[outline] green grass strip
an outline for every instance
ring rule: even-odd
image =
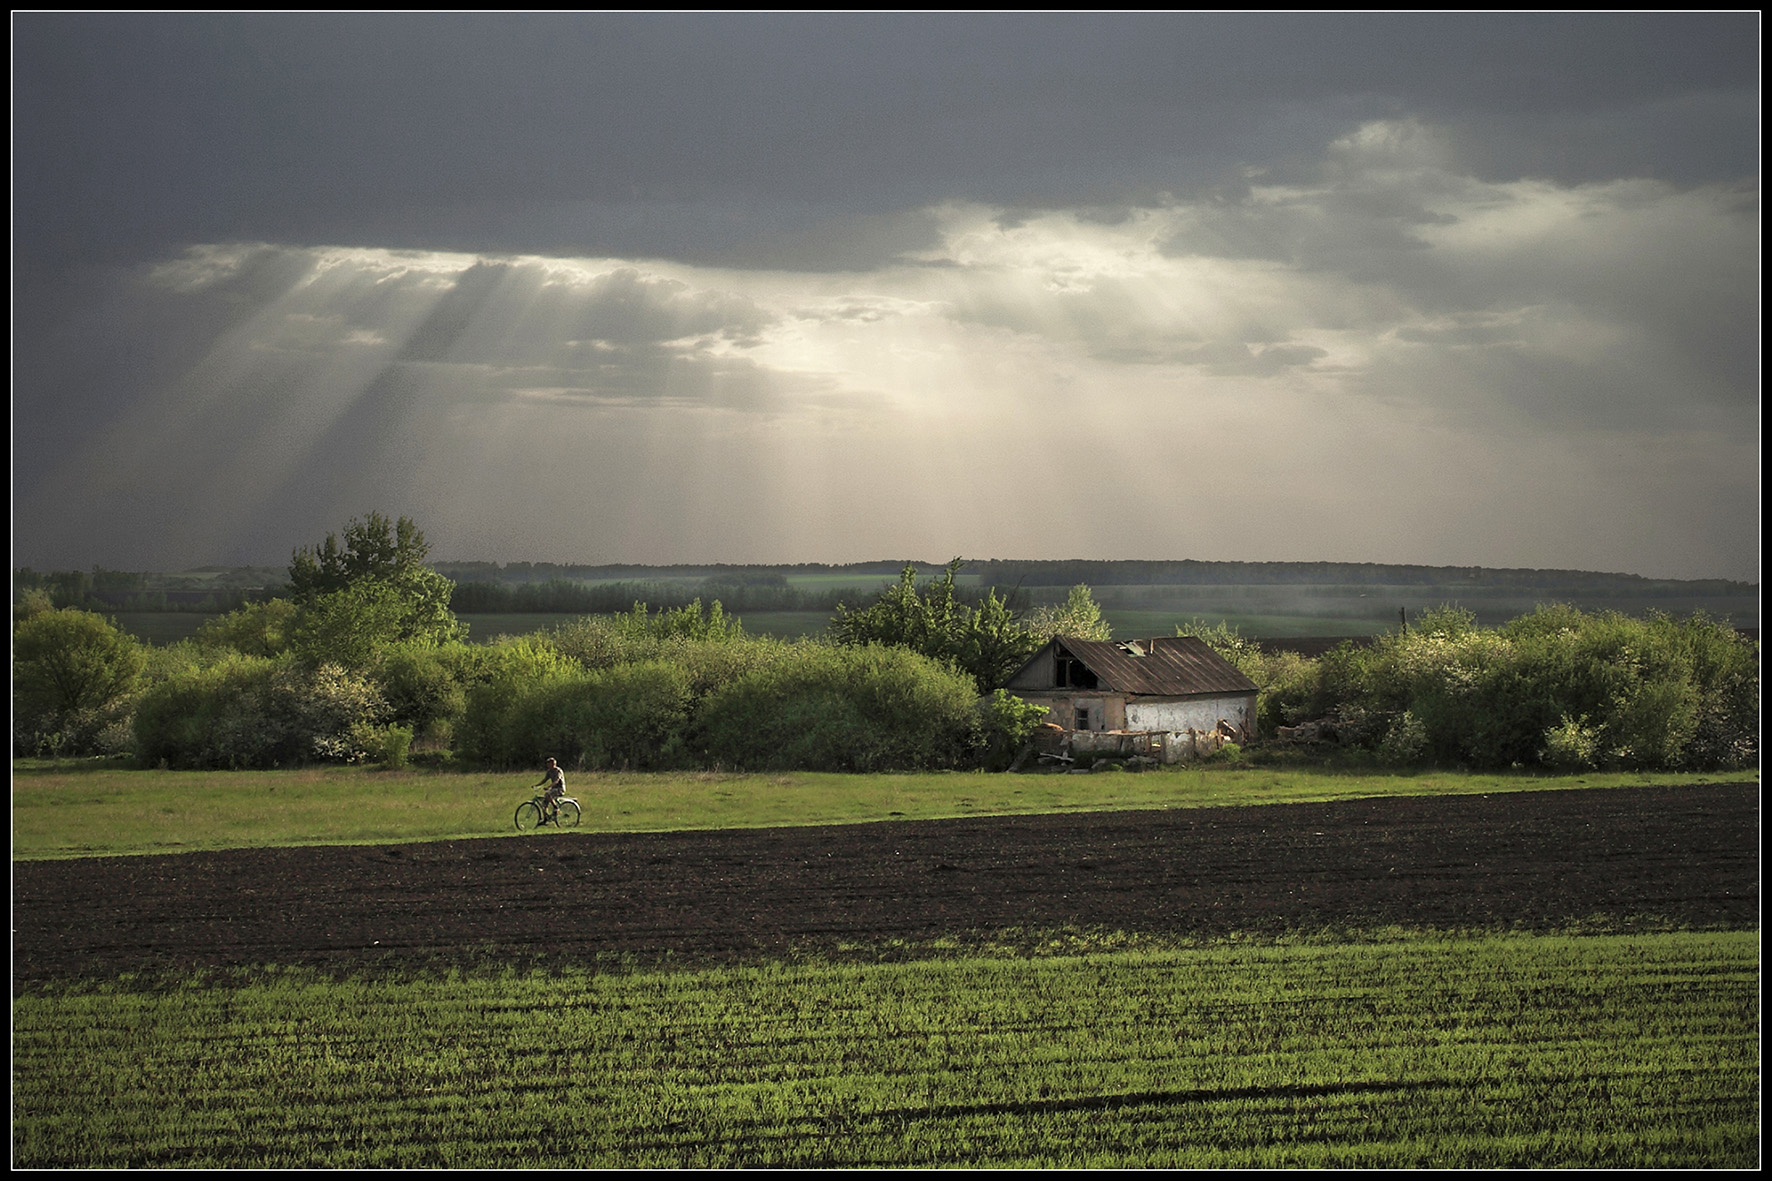
[[[1757,780],[1757,773],[1540,775],[1447,773],[1347,773],[1322,770],[1201,768],[1085,775],[929,774],[570,774],[569,789],[584,804],[583,832],[626,832],[864,823],[883,820],[1310,802],[1389,796],[1457,795],[1558,789]],[[393,772],[337,767],[245,772],[174,772],[127,770],[98,763],[57,765],[19,760],[13,765],[13,860],[164,853],[233,848],[407,842],[514,835],[513,815],[540,773]]]
[[[720,970],[529,974],[492,970],[414,978],[329,979],[297,969],[176,984],[137,981],[56,986],[15,997],[13,1019],[13,1163],[23,1167],[542,1167],[923,1166],[1050,1167],[1755,1167],[1759,1161],[1758,932],[1680,933],[1597,937],[1417,937],[1359,944],[1218,946],[1033,959],[962,957],[895,964],[774,964]]]

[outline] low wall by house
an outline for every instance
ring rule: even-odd
[[[1231,739],[1221,730],[1182,729],[1177,731],[1157,730],[1076,731],[1050,726],[1035,732],[1035,747],[1040,754],[1072,759],[1125,758],[1143,757],[1153,759],[1165,765],[1173,765],[1209,756]]]

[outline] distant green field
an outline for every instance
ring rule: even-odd
[[[213,614],[189,612],[119,612],[112,616],[120,628],[144,642],[156,645],[169,645],[191,637],[205,623],[217,617]]]
[[[469,626],[469,641],[488,642],[500,635],[522,635],[540,631],[550,631],[581,616],[568,614],[468,614],[457,617]],[[746,633],[792,639],[818,635],[827,627],[832,616],[827,612],[747,612],[737,615]]]
[[[1373,635],[1387,630],[1383,622],[1332,617],[1209,613],[1187,610],[1138,610],[1104,608],[1101,613],[1112,629],[1113,638],[1120,640],[1173,636],[1177,627],[1202,619],[1209,625],[1226,623],[1247,638],[1289,638],[1303,636],[1353,637]]]
[[[210,980],[71,982],[26,990],[13,1003],[13,1165],[29,1168],[1108,1167],[1267,1168],[1756,1168],[1760,1157],[1759,934],[1752,931],[1561,937],[1393,935],[1362,943],[1199,946],[1026,958],[968,955],[906,963],[772,964],[691,971],[480,971],[402,978],[338,978],[304,969],[245,970]]]
[[[897,582],[900,574],[896,571],[890,574],[872,575],[853,573],[805,574],[799,573],[787,573],[784,577],[789,586],[798,590],[842,590],[852,588],[869,592],[875,592]],[[956,576],[956,584],[964,586],[977,585],[978,575],[962,573]]]
[[[757,635],[766,635],[785,639],[814,638],[820,636],[828,627],[835,613],[822,611],[803,612],[789,611],[772,612],[755,611],[738,613],[738,617],[747,633]]]
[[[1264,768],[1178,768],[1137,774],[846,774],[598,773],[569,775],[569,790],[584,806],[584,832],[628,832],[861,823],[886,820],[1308,802],[1404,795],[1459,795],[1572,788],[1741,781],[1755,774],[1587,774],[1576,776],[1446,773],[1388,774]],[[46,761],[14,760],[12,780],[12,855],[15,860],[195,851],[242,847],[408,842],[513,835],[515,807],[529,797],[540,772],[385,771],[344,767],[232,772],[132,771],[97,762],[58,765]]]

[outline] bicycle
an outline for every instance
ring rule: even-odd
[[[562,797],[555,801],[553,812],[550,816],[545,798],[539,795],[517,807],[514,824],[519,831],[530,831],[550,822],[562,829],[576,828],[581,821],[582,813],[578,800],[571,797]]]

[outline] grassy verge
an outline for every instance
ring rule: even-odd
[[[879,820],[1309,802],[1398,795],[1442,795],[1758,779],[1756,774],[1590,774],[1562,777],[1516,774],[1334,772],[1291,768],[1195,769],[1129,774],[1066,775],[904,774],[585,774],[569,776],[569,789],[584,805],[583,831],[651,831],[861,823]],[[13,765],[12,834],[14,860],[192,851],[242,847],[424,841],[514,834],[512,814],[540,773],[472,773],[331,768],[244,772],[129,771],[101,763],[64,764],[19,760]]]
[[[299,970],[247,972],[225,980],[60,985],[15,997],[13,1020],[13,1163],[25,1167],[1097,1167],[1750,1167],[1759,1161],[1758,934],[1682,932],[1624,937],[1410,937],[1363,944],[1220,946],[1035,959],[974,956],[879,965],[781,964],[689,972],[460,973],[417,979],[331,979]]]

